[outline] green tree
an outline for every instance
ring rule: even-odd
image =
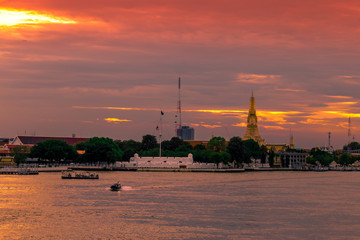
[[[357,142],[352,142],[349,144],[344,146],[343,149],[344,150],[355,150],[360,149],[360,144]]]
[[[93,137],[86,142],[84,158],[84,161],[89,162],[104,162],[113,163],[117,161],[121,161],[123,153],[121,149],[119,147],[113,140],[109,138],[105,138]]]
[[[313,148],[312,150],[311,148],[310,155],[315,159],[313,159],[315,162],[319,162],[321,165],[326,166],[328,165],[334,160],[331,154],[318,148]]]
[[[275,154],[272,148],[269,152],[269,163],[270,167],[273,167],[274,166]]]
[[[197,144],[196,146],[195,144],[194,150],[198,151],[201,150],[206,150],[206,147],[202,144]]]
[[[174,151],[184,143],[184,140],[181,139],[177,137],[172,137],[170,141],[168,141],[168,144],[164,146],[163,144],[163,149],[166,150]]]
[[[199,151],[194,151],[192,152],[194,161],[196,162],[209,163],[210,161],[210,157],[211,151],[205,150],[197,150]]]
[[[123,152],[122,162],[123,161],[129,161],[131,157],[133,157],[135,153],[140,153],[141,149],[141,142],[138,142],[134,140],[130,139],[131,140],[126,140],[121,142],[121,144],[118,143],[120,142],[116,142],[121,148]]]
[[[231,160],[231,155],[229,153],[225,152],[220,152],[220,162],[224,164],[225,165],[229,164],[230,163],[232,159]]]
[[[142,146],[141,142],[140,142],[130,139],[131,140],[126,140],[122,142],[122,147],[120,148],[124,151],[128,149],[133,149],[135,151],[139,152],[141,150],[141,146]]]
[[[114,140],[114,141],[119,147],[119,148],[123,150],[124,146],[124,142],[120,140]]]
[[[219,168],[219,163],[228,164],[231,160],[231,155],[229,153],[225,152],[211,152],[209,157],[210,161],[210,162],[215,163]]]
[[[14,156],[14,162],[18,165],[22,163],[26,163],[26,160],[30,152],[28,147],[20,145],[18,145],[11,149],[11,155]]]
[[[143,151],[141,151],[139,155],[142,157],[159,157],[159,148],[154,148],[149,150]]]
[[[306,159],[306,163],[314,165],[316,164],[316,161],[314,157],[308,156]]]
[[[249,163],[251,162],[251,158],[258,159],[261,155],[261,151],[260,147],[258,143],[252,139],[248,139],[248,140],[243,141],[244,147],[244,153],[245,157],[244,162]]]
[[[355,158],[351,157],[349,154],[345,153],[343,153],[342,155],[341,153],[339,160],[338,159],[338,164],[346,166],[354,163],[355,162]]]
[[[219,164],[221,159],[220,154],[220,152],[211,152],[209,156],[209,159],[211,163],[215,163],[218,167],[218,163]]]
[[[236,164],[239,166],[244,162],[244,157],[245,159],[244,152],[244,147],[242,139],[239,137],[232,137],[229,142],[228,146],[227,147],[227,151],[231,156],[232,159],[235,160]]]
[[[75,148],[69,145],[65,142],[60,140],[52,139],[51,140],[47,140],[42,142],[40,142],[31,148],[30,156],[34,158],[38,158],[41,160],[48,160],[51,162],[58,162],[61,160],[75,160],[78,156],[77,152],[76,152]]]
[[[85,142],[79,142],[75,144],[75,149],[78,150],[85,150],[85,144],[86,146]]]
[[[144,151],[150,150],[158,147],[158,144],[155,136],[151,135],[148,134],[148,135],[143,136],[143,138],[141,144],[141,149]]]
[[[187,149],[191,150],[192,148],[192,146],[187,142],[177,137],[172,137],[170,141],[163,141],[162,144],[162,150],[176,151],[177,148],[184,145]]]
[[[260,148],[260,156],[261,162],[262,164],[266,163],[266,159],[268,155],[268,153],[267,149],[265,145],[262,145]]]
[[[209,149],[214,151],[217,152],[224,152],[226,149],[226,142],[224,138],[222,137],[214,137],[212,138],[211,138],[208,144]]]

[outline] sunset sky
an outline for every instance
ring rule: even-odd
[[[232,137],[244,135],[250,95],[253,89],[256,102],[260,133],[267,143],[289,143],[290,128],[293,133],[296,147],[307,147],[328,145],[328,132],[332,132],[332,145],[340,149],[348,140],[348,118],[351,117],[351,137],[360,142],[360,106],[359,102],[360,82],[360,1],[340,1],[320,0],[316,1],[262,0],[107,0],[100,1],[39,0],[0,0],[0,91],[2,111],[0,137],[13,137],[17,135],[65,136],[75,134],[79,137],[103,136],[121,140],[130,139],[140,140],[144,134],[157,134],[156,127],[159,123],[160,110],[164,111],[163,122],[163,135],[166,140],[175,135],[175,114],[177,103],[177,86],[178,76],[182,79],[183,124],[194,127],[196,140],[207,140],[214,136]]]

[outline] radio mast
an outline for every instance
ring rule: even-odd
[[[351,119],[349,115],[348,124],[348,145],[350,145],[351,137]]]
[[[178,83],[178,99],[177,112],[177,116],[178,120],[176,123],[176,136],[180,138],[181,140],[182,136],[182,126],[181,109],[181,79],[179,76]]]

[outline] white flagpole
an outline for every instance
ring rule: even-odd
[[[162,154],[161,152],[162,146],[161,148],[162,138],[162,117],[163,113],[161,110],[160,118],[160,122],[159,137],[160,144],[159,153],[160,158]]]

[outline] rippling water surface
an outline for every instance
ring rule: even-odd
[[[0,239],[6,239],[360,239],[360,172],[262,172],[225,174],[221,173],[166,173],[144,172],[100,172],[100,180],[62,180],[59,173],[41,173],[36,176],[8,176],[0,175]],[[120,192],[111,192],[108,187],[119,180],[125,188]]]

